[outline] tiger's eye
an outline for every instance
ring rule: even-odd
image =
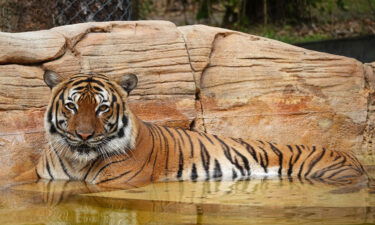
[[[103,112],[108,110],[110,108],[106,105],[101,105],[98,109],[99,112]]]
[[[75,109],[75,105],[72,103],[70,102],[65,105],[68,109],[74,110]]]

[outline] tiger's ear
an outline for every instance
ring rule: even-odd
[[[128,94],[137,86],[138,80],[137,76],[133,74],[126,74],[121,77],[119,83],[120,85]]]
[[[50,88],[51,89],[61,82],[63,80],[62,77],[55,72],[50,70],[46,70],[44,74],[44,81]]]

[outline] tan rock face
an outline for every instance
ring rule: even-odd
[[[0,178],[11,178],[33,166],[45,144],[43,125],[43,116],[49,97],[49,90],[44,84],[42,77],[45,69],[53,70],[67,77],[73,74],[94,72],[106,74],[115,78],[126,73],[138,74],[139,85],[129,100],[131,109],[142,119],[159,124],[189,128],[226,136],[271,140],[282,143],[297,144],[301,143],[321,145],[345,151],[354,150],[361,154],[360,147],[372,148],[374,120],[373,116],[374,64],[364,65],[353,59],[311,51],[264,38],[223,29],[197,25],[180,27],[168,22],[158,21],[140,21],[136,22],[112,22],[79,24],[54,28],[50,30],[14,34],[0,33],[0,44],[3,48],[0,57],[0,121]]]
[[[63,36],[55,32],[45,30],[43,31],[34,32],[14,33],[8,33],[0,32],[0,47],[2,51],[0,53],[0,64],[21,63],[19,64],[32,63],[36,63],[49,60],[52,60],[60,56],[64,53],[65,40]]]
[[[226,30],[221,30],[210,28],[201,33],[203,26],[188,26],[179,28],[186,38],[188,49],[192,49],[190,56],[195,72],[195,77],[200,88],[200,100],[202,107],[202,123],[207,132],[228,136],[245,137],[273,140],[277,142],[295,144],[303,143],[321,145],[344,150],[357,149],[361,146],[362,134],[366,122],[367,110],[367,93],[365,89],[364,69],[362,64],[353,59],[315,52],[262,38]]]
[[[375,154],[375,145],[374,141],[375,137],[375,62],[373,62],[373,63],[365,65],[365,71],[366,89],[368,92],[368,100],[367,105],[368,103],[367,112],[368,110],[366,126],[365,130],[363,134],[363,139],[362,154],[364,154],[370,156],[374,156]],[[371,157],[372,162],[369,162],[373,164],[375,160],[374,157]]]

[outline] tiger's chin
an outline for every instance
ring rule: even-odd
[[[68,157],[73,161],[77,161],[83,163],[89,162],[94,160],[98,158],[101,155],[95,150],[83,150],[85,151],[73,149],[69,155]]]
[[[120,149],[114,149],[110,147],[112,145],[102,143],[96,144],[82,143],[84,144],[72,144],[68,143],[69,149],[70,154],[66,154],[66,155],[70,160],[82,163],[87,163],[91,161],[98,159],[96,158],[101,158],[103,159],[108,158],[114,155],[120,155],[124,153],[125,152],[118,150]]]
[[[65,142],[65,146],[66,146],[63,150],[59,152],[61,157],[67,158],[71,161],[73,161],[81,163],[89,162],[96,159],[100,155],[96,147],[95,146],[91,146],[84,144],[72,144],[68,142]]]

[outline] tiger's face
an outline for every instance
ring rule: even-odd
[[[133,147],[134,143],[134,137],[131,120],[132,116],[124,100],[128,95],[137,85],[137,77],[134,75],[124,75],[118,83],[111,81],[105,75],[75,75],[63,81],[59,75],[51,71],[47,71],[44,75],[44,79],[46,83],[52,90],[52,97],[46,113],[45,126],[52,148],[58,155],[68,157],[73,160],[88,161],[101,157],[108,157],[114,154],[122,154]]]

